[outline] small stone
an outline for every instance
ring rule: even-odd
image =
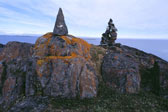
[[[58,12],[58,13],[55,25],[53,33],[55,35],[61,35],[59,36],[63,35],[67,35],[68,34],[68,30],[66,25],[65,22],[63,13],[61,7]]]

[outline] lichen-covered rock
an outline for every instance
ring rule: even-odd
[[[36,71],[35,69],[36,65],[36,61],[32,58],[32,44],[16,42],[9,42],[3,49],[1,53],[0,51],[0,87],[0,107],[1,107],[6,111],[11,105],[17,101],[17,99],[21,98],[24,96],[28,96],[37,94],[37,88],[39,88],[37,82],[38,84]]]
[[[38,76],[39,79],[43,88],[43,93],[48,96],[72,98],[73,97],[79,96],[82,98],[86,98],[95,97],[97,93],[97,89],[98,83],[97,76],[90,59],[91,58],[90,53],[90,47],[92,46],[83,40],[69,35],[70,36],[53,36],[52,33],[48,33],[37,40],[35,45],[33,57],[37,57],[37,65],[36,69]]]
[[[3,72],[1,75],[1,86],[0,90],[1,90],[2,97],[0,102],[1,102],[4,109],[6,108],[7,110],[11,105],[11,104],[15,103],[17,99],[22,97],[25,96],[35,95],[37,91],[37,85],[38,81],[37,80],[36,81],[37,77],[35,69],[32,69],[36,66],[32,64],[34,63],[35,64],[32,59],[21,59],[23,60],[17,59],[15,59],[7,62],[3,62]]]
[[[8,43],[7,43],[0,53],[1,53],[0,57],[0,61],[4,60],[7,61],[18,58],[22,59],[23,58],[31,57],[32,55],[32,46],[33,46],[32,44],[17,42],[10,42]]]
[[[168,62],[165,61],[151,54],[148,54],[144,52],[137,49],[126,46],[115,44],[114,46],[108,49],[108,53],[105,56],[103,60],[102,69],[102,75],[104,80],[106,84],[124,93],[137,93],[140,89],[145,91],[154,89],[149,85],[153,85],[150,81],[153,80],[154,74],[150,71],[154,68],[154,63],[157,62],[159,67],[159,71],[160,71],[158,75],[160,76],[159,81],[160,86],[159,84],[160,89],[158,90],[161,96],[168,97]]]
[[[110,86],[118,90],[123,93],[127,92],[128,93],[137,93],[140,89],[140,77],[139,70],[137,62],[136,64],[134,58],[131,57],[127,54],[123,54],[119,52],[115,53],[114,52],[110,52],[104,57],[102,67],[102,72],[103,78],[107,83]]]

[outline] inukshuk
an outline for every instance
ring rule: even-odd
[[[102,39],[100,43],[101,46],[112,46],[115,42],[115,41],[117,38],[117,32],[116,34],[117,30],[117,29],[114,24],[112,19],[110,19],[108,23],[108,26],[105,32],[105,33],[102,34]]]

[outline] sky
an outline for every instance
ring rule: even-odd
[[[70,34],[77,36],[88,37],[96,37],[100,38],[103,32],[105,32],[106,27],[109,20],[111,18],[113,19],[114,23],[118,30],[118,38],[135,38],[135,39],[139,38],[148,39],[168,39],[168,0],[0,0],[0,34],[17,34],[21,35],[40,34],[44,34],[48,32],[52,32],[55,24],[56,16],[60,7],[62,8],[67,26]]]

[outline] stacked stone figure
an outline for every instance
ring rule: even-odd
[[[117,30],[114,24],[113,25],[113,21],[111,18],[108,23],[108,26],[105,33],[102,34],[102,39],[100,43],[100,45],[105,46],[112,46],[115,42],[115,41],[117,38],[117,32],[116,34]]]

